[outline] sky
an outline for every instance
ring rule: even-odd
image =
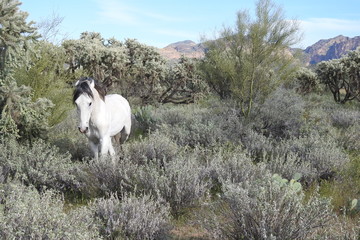
[[[254,15],[256,0],[183,0],[177,1],[163,0],[54,0],[21,0],[20,11],[29,12],[28,21],[42,22],[51,19],[54,15],[63,18],[59,28],[58,39],[79,39],[81,32],[99,32],[103,38],[115,38],[121,41],[130,38],[136,39],[141,43],[156,47],[161,48],[178,41],[189,40],[199,43],[204,35],[207,39],[213,38],[224,26],[229,27],[234,26],[236,22],[236,13],[240,10],[249,10],[250,15]],[[273,0],[273,2],[282,8],[286,19],[296,19],[299,23],[303,38],[295,47],[305,48],[315,43],[321,39],[326,39],[341,35],[352,37],[360,35],[360,0]]]

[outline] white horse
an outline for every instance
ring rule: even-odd
[[[77,81],[75,84],[76,89],[74,90],[73,101],[76,105],[78,114],[80,119],[80,123],[78,127],[79,131],[87,136],[91,149],[94,154],[95,158],[98,158],[98,154],[100,150],[101,157],[109,153],[112,157],[115,153],[111,140],[111,137],[121,134],[121,142],[124,142],[129,136],[131,128],[131,110],[128,101],[123,97],[117,94],[106,95],[104,88],[102,88],[98,82],[90,78],[84,78]]]

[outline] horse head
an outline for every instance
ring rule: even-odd
[[[89,78],[82,78],[75,83],[75,88],[73,96],[73,101],[77,108],[78,115],[80,119],[80,123],[78,127],[81,133],[85,133],[88,131],[89,127],[90,118],[94,110],[94,102],[98,100],[103,101],[106,93],[103,87],[93,79]]]

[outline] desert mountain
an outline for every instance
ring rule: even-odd
[[[308,62],[311,64],[315,64],[321,61],[325,61],[333,59],[337,59],[340,58],[348,52],[352,50],[356,50],[360,45],[360,36],[352,38],[347,37],[340,35],[339,36],[325,40],[321,40],[314,44],[306,48],[304,51],[308,58]]]
[[[357,49],[360,45],[360,36],[352,38],[340,35],[331,39],[320,40],[314,44],[308,47],[303,51],[305,58],[306,63],[311,64],[315,64],[321,61],[325,61],[339,58],[345,55],[349,51]],[[174,60],[178,59],[183,55],[190,58],[200,58],[204,56],[205,51],[205,47],[201,44],[196,44],[195,42],[188,40],[170,44],[164,48],[159,49],[159,53],[165,58],[170,60]]]
[[[184,40],[186,41],[182,41],[174,43],[173,43],[165,47],[166,48],[159,49],[159,53],[164,57],[169,60],[174,60],[179,59],[183,54],[185,57],[192,58],[202,58],[204,55],[205,49],[203,45],[201,44],[197,44],[194,42],[190,40]]]

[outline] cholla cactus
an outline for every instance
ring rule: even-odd
[[[41,98],[34,102],[31,100],[31,88],[24,86],[17,86],[16,82],[10,79],[9,79],[0,86],[0,107],[1,111],[0,124],[0,133],[4,136],[13,136],[30,140],[35,137],[40,136],[43,131],[47,129],[48,125],[47,122],[48,110],[54,106],[51,101],[45,98]]]

